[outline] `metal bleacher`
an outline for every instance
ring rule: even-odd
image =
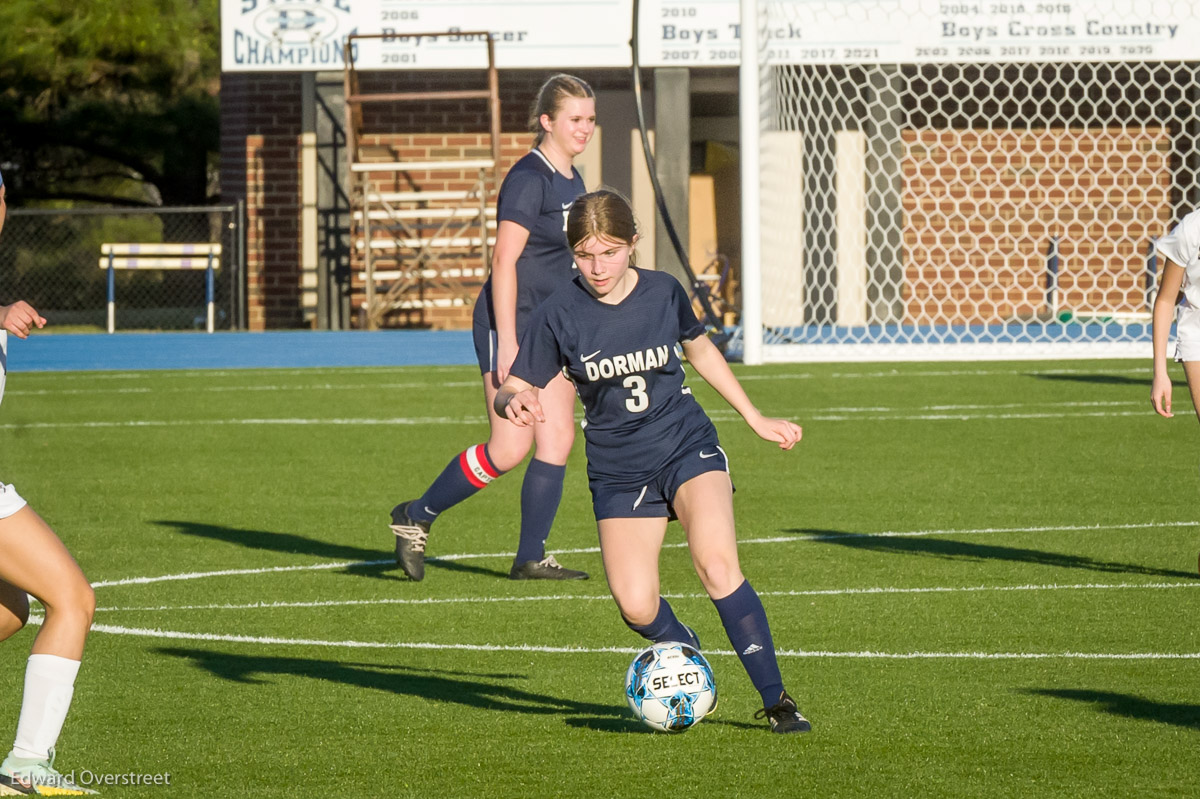
[[[493,201],[500,155],[500,102],[493,41],[486,33],[475,38],[487,44],[486,87],[477,89],[398,92],[365,92],[351,55],[355,41],[384,38],[385,34],[352,34],[346,40],[345,105],[351,205],[351,267],[362,327],[441,327],[437,310],[471,305],[486,276],[495,239],[495,210]],[[431,160],[406,157],[394,137],[375,135],[364,129],[364,105],[480,101],[487,103],[488,129],[462,146],[448,142],[440,150],[462,155]]]

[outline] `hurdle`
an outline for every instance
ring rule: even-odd
[[[210,243],[103,243],[101,249],[100,267],[107,270],[107,332],[111,334],[115,332],[115,269],[205,269],[206,329],[208,333],[214,333],[214,271],[219,268],[221,245]]]

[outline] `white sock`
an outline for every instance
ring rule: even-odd
[[[47,654],[34,654],[29,657],[26,671],[22,707],[12,754],[17,757],[45,760],[58,739],[72,700],[74,683],[80,667],[80,661]]]

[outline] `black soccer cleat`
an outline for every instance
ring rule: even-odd
[[[779,702],[769,708],[765,707],[754,715],[756,719],[767,718],[770,724],[772,732],[780,734],[810,732],[811,728],[810,722],[801,715],[794,700],[784,690],[780,696]]]
[[[0,797],[19,796],[35,795],[35,788],[20,777],[16,776],[7,775],[0,773]]]
[[[398,504],[391,512],[391,529],[395,536],[395,554],[397,562],[408,577],[415,581],[421,581],[424,576],[424,562],[426,545],[431,524],[411,519],[406,512],[412,501]]]
[[[553,556],[549,555],[540,561],[534,561],[514,562],[509,575],[509,579],[514,580],[585,580],[590,578],[587,572],[565,568],[557,562]]]

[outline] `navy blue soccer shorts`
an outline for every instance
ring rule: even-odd
[[[672,520],[677,518],[672,503],[677,490],[689,480],[704,473],[717,471],[729,473],[728,457],[713,437],[701,445],[689,449],[672,460],[664,469],[649,477],[645,484],[635,487],[626,482],[619,485],[610,484],[599,478],[589,480],[596,520],[615,518],[665,518]]]
[[[497,335],[496,330],[476,324],[472,326],[474,347],[481,375],[497,371]]]
[[[498,336],[492,308],[490,290],[486,287],[480,292],[473,310],[472,321],[472,333],[473,343],[481,375],[497,371],[497,346]],[[516,334],[519,340],[523,332],[527,317],[518,310]]]
[[[491,309],[490,293],[485,286],[478,296],[472,314],[472,330],[474,347],[481,374],[496,371],[497,343],[497,335]]]

